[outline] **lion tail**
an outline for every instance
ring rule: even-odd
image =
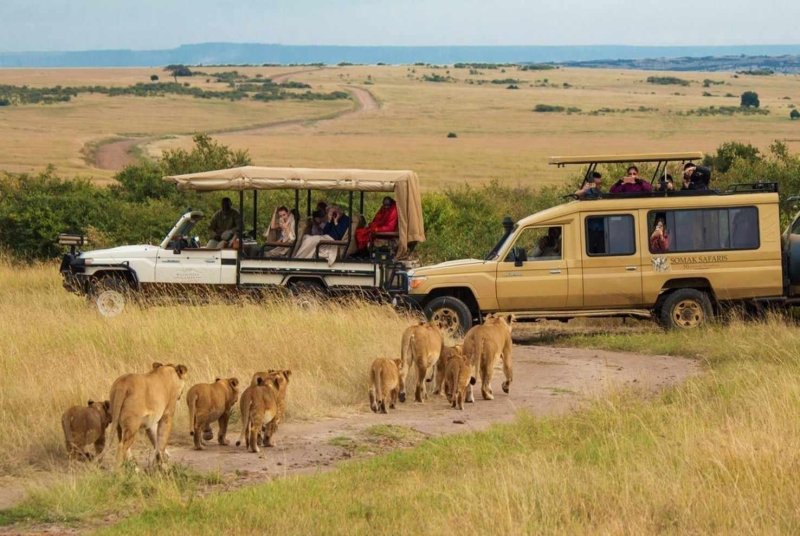
[[[189,411],[189,416],[190,436],[194,436],[194,431],[196,427],[196,411],[198,396],[196,393],[191,393],[191,397],[187,397],[187,403]]]
[[[381,366],[377,370],[373,369],[373,381],[375,388],[376,393],[375,393],[378,404],[384,401],[383,370]]]

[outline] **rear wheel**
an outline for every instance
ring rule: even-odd
[[[127,303],[130,298],[130,285],[123,279],[116,277],[106,277],[97,281],[93,286],[92,291],[89,297],[90,301],[102,316],[111,318],[117,316],[123,312]]]
[[[700,327],[710,322],[713,317],[713,311],[710,299],[707,293],[696,289],[679,289],[666,296],[658,311],[659,322],[667,329],[692,329]]]
[[[460,299],[449,296],[442,296],[432,300],[425,306],[424,311],[427,317],[432,321],[437,324],[441,331],[455,338],[463,336],[472,326],[472,314],[468,306]]]
[[[289,287],[291,294],[295,297],[298,304],[303,307],[309,307],[313,305],[318,304],[327,293],[325,288],[321,281],[315,280],[297,280],[291,282]]]

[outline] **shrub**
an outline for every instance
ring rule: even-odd
[[[567,109],[565,107],[557,105],[537,104],[533,109],[534,112],[542,113],[557,112],[563,112]]]
[[[448,132],[447,137],[448,138],[456,138],[458,137],[456,133],[451,131],[452,132]]]
[[[715,155],[706,155],[703,161],[704,165],[713,167],[715,171],[724,173],[730,169],[734,162],[738,160],[755,161],[760,158],[760,153],[758,149],[750,144],[735,142],[726,142],[718,147]]]
[[[646,79],[646,83],[661,85],[672,85],[689,86],[691,81],[671,76],[651,76]]]
[[[150,80],[153,82],[157,82],[159,79],[158,75],[154,74],[153,73],[150,77]]]
[[[789,115],[789,116],[791,120],[795,120],[800,119],[800,111],[799,111],[796,109],[792,109]]]
[[[741,99],[740,106],[744,108],[759,108],[760,104],[759,98],[757,93],[752,91],[747,91],[742,93],[740,99]]]

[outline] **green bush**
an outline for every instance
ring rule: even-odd
[[[646,79],[647,83],[659,85],[672,85],[689,86],[691,81],[671,76],[651,76]]]

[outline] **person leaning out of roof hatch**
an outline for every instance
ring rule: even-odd
[[[683,190],[707,190],[711,179],[711,171],[708,167],[702,166],[698,166],[691,162],[685,164],[684,168],[683,183]]]
[[[598,171],[593,171],[591,176],[585,180],[581,188],[576,191],[574,195],[580,199],[595,199],[601,197],[602,193],[601,189],[602,185],[602,176]]]
[[[652,186],[647,182],[639,178],[639,169],[634,165],[627,167],[626,176],[618,180],[610,189],[610,193],[631,193],[652,192]]]

